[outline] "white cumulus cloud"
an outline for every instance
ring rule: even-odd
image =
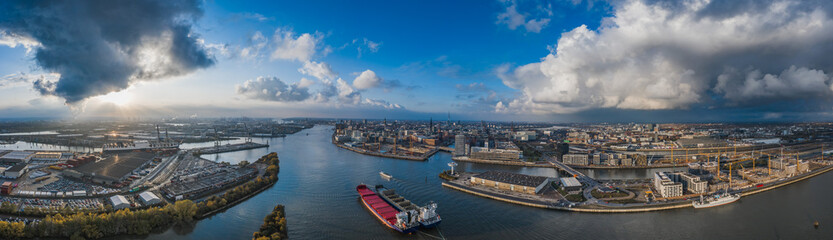
[[[367,89],[377,87],[381,85],[383,81],[382,78],[378,77],[374,71],[368,70],[364,70],[360,75],[355,78],[352,85],[358,89]]]
[[[320,80],[327,79],[333,79],[338,75],[331,69],[330,65],[324,62],[306,61],[302,67],[297,70],[303,74],[315,77]]]
[[[281,80],[275,77],[258,77],[258,78],[246,81],[242,84],[236,86],[237,93],[252,99],[281,102],[290,102],[303,101],[311,97],[309,91],[306,87],[302,87],[297,83],[287,84]]]
[[[697,104],[725,106],[753,103],[762,99],[805,98],[833,97],[829,75],[833,68],[833,26],[831,2],[802,1],[794,0],[752,1],[725,7],[725,1],[693,0],[675,2],[628,0],[616,6],[612,17],[604,19],[600,28],[594,31],[583,25],[563,34],[549,54],[540,61],[513,68],[502,66],[497,69],[498,75],[507,86],[520,90],[520,97],[495,104],[495,111],[518,111],[538,113],[568,113],[597,108],[642,109],[685,109]]]
[[[301,62],[310,61],[312,58],[322,46],[323,35],[318,33],[313,34],[307,33],[296,35],[293,31],[286,29],[277,29],[272,39],[272,40],[275,47],[271,55],[272,59],[292,60]],[[326,47],[323,53],[327,52]]]

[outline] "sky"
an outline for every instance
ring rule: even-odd
[[[571,122],[830,121],[833,115],[833,2],[820,0],[691,0],[687,1],[639,0],[584,1],[580,0],[420,1],[207,1],[192,0],[88,1],[10,1],[0,2],[0,118],[83,118],[292,117],[423,119],[481,120]]]

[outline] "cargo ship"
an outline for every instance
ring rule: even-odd
[[[701,195],[699,200],[692,202],[693,208],[706,208],[719,206],[727,204],[732,203],[740,199],[740,194],[734,194],[724,193],[722,194],[717,194],[713,196],[705,198]]]
[[[378,220],[388,227],[402,233],[414,233],[421,224],[417,221],[417,212],[413,210],[407,211],[400,211],[384,200],[377,195],[378,194],[363,184],[359,184],[356,188],[363,204]]]
[[[410,201],[399,195],[392,189],[387,189],[380,185],[376,187],[381,198],[390,204],[399,211],[417,211],[418,215],[417,220],[423,228],[432,228],[439,224],[441,220],[440,216],[436,212],[437,204],[433,202],[430,202],[426,205],[422,207],[412,204]]]

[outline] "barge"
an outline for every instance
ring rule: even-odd
[[[410,201],[399,195],[392,189],[387,189],[381,185],[376,187],[380,197],[399,211],[415,211],[419,214],[417,220],[423,228],[432,228],[438,225],[441,220],[440,216],[436,212],[437,204],[433,202],[430,202],[426,205],[421,207],[413,204]]]
[[[381,222],[388,227],[402,233],[414,233],[421,224],[417,221],[417,212],[413,210],[407,211],[403,211],[399,210],[381,198],[377,193],[370,189],[365,184],[361,184],[356,187],[356,190],[359,195],[363,205]]]

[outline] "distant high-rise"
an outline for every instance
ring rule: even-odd
[[[434,132],[433,125],[433,118],[430,118],[429,123],[429,130],[432,134]]]
[[[466,154],[466,147],[465,149],[466,143],[466,139],[465,135],[460,134],[455,136],[455,145],[454,156],[462,156]]]

